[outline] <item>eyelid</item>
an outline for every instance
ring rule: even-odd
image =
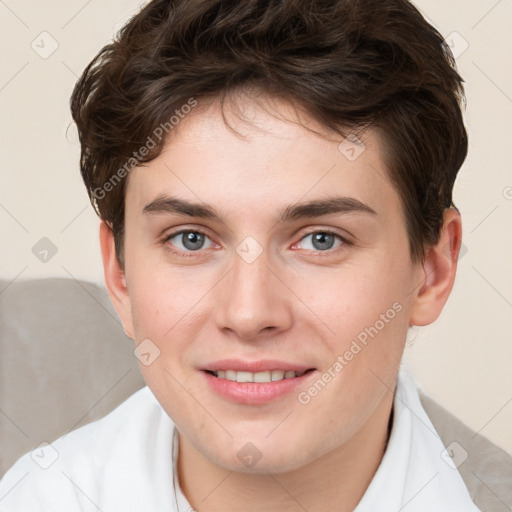
[[[179,229],[171,232],[164,235],[163,241],[166,242],[172,238],[184,233],[188,233],[190,232],[202,234],[202,235],[206,236],[211,239],[210,235],[207,232],[200,228],[181,228]]]
[[[301,230],[297,236],[300,236],[300,239],[304,238],[305,236],[319,232],[332,234],[338,236],[347,243],[350,243],[350,239],[354,239],[354,235],[345,229],[337,228],[332,226],[326,225],[325,226],[319,225],[314,225],[305,227]]]
[[[165,246],[168,251],[179,257],[185,258],[189,257],[200,256],[204,255],[206,251],[202,249],[195,251],[184,251],[174,247],[174,246],[168,242],[173,238],[182,234],[192,232],[201,234],[209,239],[213,245],[218,246],[218,245],[212,238],[203,228],[191,227],[182,227],[165,235],[162,240],[162,244]]]
[[[332,255],[347,246],[352,245],[352,242],[333,228],[331,227],[317,227],[313,228],[304,228],[307,230],[299,234],[300,238],[294,243],[292,247],[295,246],[308,236],[318,233],[330,234],[339,238],[342,243],[337,247],[325,250],[326,251],[316,250],[304,250],[308,252],[327,256]],[[194,227],[182,227],[165,235],[162,241],[163,245],[168,245],[169,240],[181,234],[191,232],[201,234],[210,239],[213,245],[220,246],[212,238],[204,228]],[[200,255],[206,251],[202,249],[195,251],[183,251],[179,249],[173,248],[170,251],[179,256],[188,257],[196,255]]]
[[[294,243],[292,247],[294,247],[304,239],[308,236],[313,235],[319,233],[325,234],[329,234],[339,238],[342,243],[337,247],[336,247],[322,251],[320,250],[306,250],[307,252],[311,252],[315,254],[319,254],[328,256],[333,254],[347,246],[353,245],[351,241],[334,229],[332,228],[323,228],[311,228],[311,230],[302,233],[299,238],[298,242]]]

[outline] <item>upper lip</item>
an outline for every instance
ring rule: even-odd
[[[214,372],[221,370],[248,371],[247,372],[255,373],[272,370],[278,370],[302,372],[312,368],[314,367],[298,363],[293,363],[270,359],[265,359],[254,361],[250,361],[238,359],[223,359],[210,363],[201,369]]]

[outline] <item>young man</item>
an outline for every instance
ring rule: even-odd
[[[75,87],[71,103],[82,146],[81,171],[91,200],[102,220],[100,234],[107,289],[128,336],[135,340],[146,385],[106,417],[52,443],[60,458],[46,471],[35,471],[27,454],[7,473],[0,487],[4,492],[25,474],[1,504],[5,510],[210,511],[380,511],[477,512],[460,474],[442,459],[443,445],[421,405],[415,383],[400,363],[409,327],[431,324],[439,316],[453,286],[461,240],[461,217],[451,201],[454,180],[467,152],[467,138],[461,115],[462,83],[444,40],[407,1],[300,0],[226,2],[222,1],[157,0],[150,2],[90,64]]]

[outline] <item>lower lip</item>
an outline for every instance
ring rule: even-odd
[[[264,383],[241,383],[219,378],[205,371],[202,372],[206,379],[207,383],[212,390],[223,397],[240,404],[264,404],[278,399],[290,393],[298,387],[304,385],[305,381],[315,374],[315,370],[306,373],[299,377]]]

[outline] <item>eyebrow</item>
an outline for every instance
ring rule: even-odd
[[[314,200],[303,203],[289,205],[283,209],[278,219],[279,222],[283,222],[305,218],[311,218],[333,214],[343,214],[357,212],[377,215],[376,211],[366,204],[354,198],[343,196],[337,196],[324,199]],[[196,203],[173,197],[165,196],[160,196],[146,205],[143,209],[143,214],[179,214],[193,217],[223,221],[218,212],[211,206],[200,203]]]

